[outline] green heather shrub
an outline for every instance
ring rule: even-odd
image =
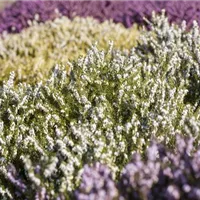
[[[136,44],[136,40],[139,34],[139,32],[135,26],[129,29],[127,29],[120,24],[115,24],[111,21],[107,21],[100,23],[96,20],[92,18],[84,18],[76,17],[72,21],[66,17],[62,17],[55,20],[44,23],[37,24],[37,22],[32,22],[32,26],[24,30],[19,34],[12,34],[2,35],[0,42],[0,81],[4,80],[7,76],[8,79],[10,71],[15,71],[16,75],[15,80],[18,81],[34,82],[38,80],[42,80],[47,77],[51,68],[57,63],[66,63],[70,60],[76,59],[80,56],[85,56],[87,50],[93,43],[98,42],[99,48],[103,49],[107,48],[107,41],[113,40],[116,48],[123,50],[131,48]]]
[[[182,28],[169,25],[164,15],[160,17],[153,15],[151,32],[144,32],[142,43],[132,49],[130,53],[113,50],[111,42],[108,51],[99,51],[95,45],[88,52],[86,56],[71,63],[68,71],[62,70],[62,65],[55,65],[52,74],[45,83],[41,82],[34,86],[26,84],[19,84],[17,88],[13,86],[14,73],[11,73],[10,78],[1,88],[0,97],[0,193],[8,199],[45,199],[45,195],[50,199],[62,199],[71,198],[69,194],[79,185],[83,165],[97,161],[107,164],[114,174],[114,178],[117,179],[120,171],[130,159],[134,151],[143,153],[150,141],[155,138],[159,142],[163,142],[169,147],[175,147],[175,134],[192,135],[196,140],[196,145],[199,144],[200,117],[198,88],[199,80],[199,53],[200,41],[199,28],[195,22],[191,32],[186,32],[184,22]]]

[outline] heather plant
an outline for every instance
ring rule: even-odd
[[[116,23],[122,23],[126,27],[131,27],[134,23],[142,25],[145,24],[143,20],[144,16],[150,19],[153,10],[160,13],[162,9],[165,9],[170,22],[180,23],[186,19],[188,27],[192,27],[192,21],[196,19],[199,23],[199,13],[200,5],[199,1],[132,1],[44,1],[46,2],[38,0],[34,1],[17,1],[5,9],[0,13],[0,33],[5,31],[14,33],[19,32],[30,25],[27,21],[36,19],[39,22],[44,22],[48,20],[52,20],[62,15],[70,18],[71,19],[75,16],[79,16],[84,17],[91,16],[102,22],[106,20],[111,19]]]
[[[128,30],[119,24],[115,24],[110,21],[106,21],[100,24],[98,21],[92,18],[81,18],[77,17],[71,20],[65,17],[61,17],[53,21],[48,21],[44,23],[29,22],[33,25],[19,34],[10,34],[2,35],[0,42],[1,49],[0,56],[0,81],[8,78],[11,71],[15,71],[15,81],[20,82],[24,81],[29,82],[34,82],[46,79],[48,77],[50,69],[57,63],[66,63],[70,60],[76,59],[80,56],[85,56],[87,50],[93,43],[97,42],[100,49],[107,49],[107,41],[111,40],[115,42],[115,48],[122,50],[129,49],[136,45],[136,41],[139,35],[139,32],[135,26]]]
[[[113,173],[113,179],[117,179],[121,170],[128,162],[134,152],[144,152],[150,141],[155,138],[170,147],[175,147],[175,134],[193,135],[197,146],[199,139],[199,119],[200,115],[198,93],[194,95],[190,93],[191,87],[197,87],[199,74],[198,60],[199,29],[195,22],[193,28],[190,32],[186,32],[184,22],[182,28],[170,25],[164,15],[160,17],[153,15],[151,26],[152,32],[145,32],[140,44],[129,52],[118,51],[112,48],[112,42],[107,51],[101,51],[94,45],[88,52],[86,56],[69,63],[69,70],[65,71],[56,66],[46,82],[31,86],[25,83],[14,88],[14,76],[12,72],[9,81],[2,86],[0,94],[0,142],[1,146],[0,193],[10,199],[57,199],[64,199],[71,198],[72,192],[79,184],[83,165],[99,161],[109,167]]]
[[[125,200],[134,199],[150,199],[159,199],[168,200],[170,199],[177,200],[181,199],[196,200],[200,198],[200,194],[199,173],[200,172],[199,163],[200,162],[199,157],[200,150],[195,151],[193,144],[195,138],[192,138],[185,140],[179,136],[178,136],[176,140],[176,148],[174,152],[167,150],[167,148],[160,144],[152,143],[148,149],[146,155],[144,159],[142,159],[141,155],[137,154],[134,155],[132,161],[123,169],[121,178],[119,184],[119,189],[121,192],[121,199],[127,199]]]
[[[116,186],[112,178],[111,170],[107,167],[106,166],[99,163],[95,163],[93,166],[85,165],[84,168],[84,172],[82,175],[82,179],[81,184],[79,188],[79,190],[75,191],[75,198],[80,200],[91,199],[103,199],[108,200],[113,199],[118,199],[119,194]]]
[[[180,199],[197,200],[200,198],[200,167],[199,166],[200,160],[199,156],[200,152],[200,148],[196,151],[193,145],[195,138],[183,139],[179,134],[176,138],[176,142],[175,149],[172,151],[160,143],[152,142],[149,148],[148,147],[144,156],[138,153],[134,153],[131,161],[123,169],[119,180],[117,184],[112,180],[112,174],[106,166],[99,163],[94,163],[96,164],[91,166],[85,165],[80,186],[75,192],[75,196],[77,200],[89,200],[94,198],[98,200],[102,199],[100,195],[105,195],[103,199],[112,200],[116,199],[125,200],[156,200],[160,199],[165,200],[182,200]],[[97,177],[99,181],[96,181]]]
[[[153,13],[152,17],[152,24],[151,27],[152,31],[146,32],[145,31],[141,38],[142,41],[140,46],[139,44],[137,48],[138,53],[145,57],[148,55],[147,63],[151,59],[156,63],[160,63],[164,64],[164,68],[166,66],[170,72],[174,71],[175,74],[179,68],[181,75],[176,76],[175,83],[176,81],[176,85],[180,85],[182,77],[187,79],[189,84],[187,88],[188,89],[187,94],[185,97],[185,102],[189,102],[196,106],[196,109],[198,109],[198,103],[200,99],[199,90],[200,89],[199,80],[200,71],[199,64],[199,55],[200,41],[199,43],[200,36],[199,31],[199,27],[196,21],[193,22],[193,28],[190,32],[186,31],[186,23],[184,20],[180,28],[173,24],[171,25],[169,24],[167,18],[163,15],[165,15],[165,11],[163,9],[161,18]],[[159,62],[159,59],[156,55],[160,54],[162,58]],[[167,83],[171,84],[168,80],[167,78]],[[148,24],[150,22],[147,20]],[[166,70],[165,68],[162,70]]]

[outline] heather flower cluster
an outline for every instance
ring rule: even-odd
[[[199,22],[200,18],[199,17],[200,2],[198,1],[131,1],[44,1],[37,0],[33,1],[17,1],[8,7],[0,13],[0,31],[1,33],[5,31],[14,33],[19,32],[25,28],[29,26],[29,21],[37,20],[39,22],[44,22],[48,20],[52,20],[58,17],[62,16],[66,16],[71,19],[75,16],[79,16],[84,17],[91,16],[95,18],[101,22],[111,19],[115,22],[124,24],[125,27],[131,27],[135,23],[142,25],[145,24],[143,18],[144,16],[150,19],[153,10],[160,13],[162,9],[165,9],[170,22],[175,22],[179,24],[184,20],[188,22],[188,27],[191,27],[193,20],[197,20]]]
[[[70,60],[76,59],[81,56],[85,56],[89,47],[97,41],[99,49],[105,50],[108,46],[107,43],[109,40],[114,42],[116,49],[127,50],[136,45],[136,41],[139,35],[139,32],[135,26],[128,30],[119,24],[115,24],[110,21],[106,21],[100,24],[98,21],[92,18],[83,18],[77,17],[71,20],[65,17],[58,18],[53,21],[48,21],[44,23],[31,22],[31,27],[22,31],[21,34],[6,34],[1,36],[0,41],[0,81],[2,81],[9,78],[10,72],[15,71],[15,82],[36,83],[34,82],[44,80],[48,77],[51,68],[58,63],[65,63],[67,71],[68,67],[66,63]]]
[[[99,163],[95,163],[92,167],[85,165],[83,174],[82,175],[82,181],[78,191],[75,192],[75,195],[76,199],[82,200],[89,199],[107,199],[107,200],[111,199],[115,199],[119,196],[117,188],[112,178],[112,176],[111,172],[109,168]]]
[[[0,155],[1,159],[0,176],[0,194],[2,198],[13,199],[72,199],[74,190],[80,185],[80,192],[74,193],[79,198],[85,199],[92,192],[91,198],[116,198],[120,194],[124,195],[121,199],[133,198],[146,198],[150,193],[154,184],[158,182],[158,172],[161,168],[160,164],[155,162],[156,146],[151,147],[147,158],[147,168],[143,167],[146,163],[140,162],[140,157],[136,156],[133,163],[137,162],[139,166],[126,165],[135,152],[143,153],[153,138],[169,147],[175,148],[175,135],[179,134],[186,135],[192,135],[195,141],[195,146],[199,145],[199,119],[200,115],[199,104],[199,56],[200,38],[198,25],[195,21],[193,27],[188,33],[184,21],[181,27],[170,25],[163,12],[162,16],[152,15],[151,31],[144,31],[140,43],[129,51],[124,52],[113,48],[112,41],[106,51],[99,50],[94,44],[85,56],[68,63],[69,71],[64,70],[65,66],[61,64],[54,67],[51,75],[46,82],[33,85],[25,83],[14,86],[14,73],[10,74],[9,80],[2,85],[0,95]],[[166,195],[173,190],[177,198],[183,194],[179,192],[179,183],[173,182],[166,191],[161,194]],[[125,194],[118,191],[117,186],[111,181],[119,179],[121,170],[126,166],[121,184]],[[106,164],[109,169],[97,163],[93,169],[86,169],[82,184],[80,184],[83,167],[95,162]],[[182,165],[178,164],[175,166],[182,167],[183,173],[191,173]],[[163,186],[160,182],[155,191]],[[102,179],[99,186],[96,179]],[[92,174],[88,174],[90,170],[95,170]],[[194,182],[199,179],[195,175]],[[113,172],[111,177],[109,168]],[[138,177],[130,180],[127,178]],[[149,180],[143,185],[144,180]],[[137,176],[135,169],[139,171]]]
[[[131,161],[125,166],[117,183],[112,179],[112,174],[106,166],[99,163],[97,163],[89,168],[86,164],[82,176],[81,186],[75,192],[76,200],[95,199],[99,200],[102,199],[112,200],[116,199],[125,200],[133,200],[131,199],[140,200],[156,200],[158,199],[167,200],[171,199],[176,200],[184,199],[191,200],[198,200],[200,197],[200,183],[199,185],[200,178],[199,174],[200,170],[200,156],[199,158],[200,150],[195,151],[193,144],[194,138],[184,139],[177,135],[176,142],[176,147],[174,151],[170,151],[164,146],[156,142],[152,142],[149,148],[147,148],[144,158],[141,154],[135,153],[133,156]],[[102,196],[106,194],[106,197]]]

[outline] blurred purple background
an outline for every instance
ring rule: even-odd
[[[20,32],[23,28],[28,27],[27,20],[33,20],[36,14],[40,15],[39,16],[38,22],[43,22],[47,20],[51,20],[61,15],[67,16],[71,18],[76,15],[85,17],[88,16],[92,16],[97,19],[101,22],[107,19],[113,19],[114,22],[119,23],[117,22],[123,23],[125,27],[130,27],[133,23],[144,24],[143,17],[144,15],[149,19],[153,10],[159,12],[163,9],[166,9],[167,14],[169,18],[170,22],[174,22],[179,23],[183,20],[186,20],[188,23],[188,27],[191,27],[193,19],[200,22],[200,1],[18,1],[13,3],[0,13],[0,32],[6,31],[9,32]],[[11,28],[15,26],[15,29]]]

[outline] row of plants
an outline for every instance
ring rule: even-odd
[[[86,200],[95,199],[118,200],[116,199],[129,200],[135,199],[138,200],[155,200],[159,199],[166,200],[172,199],[173,200],[185,199],[190,200],[198,200],[200,196],[199,182],[200,178],[199,173],[200,170],[199,165],[200,161],[199,157],[200,149],[196,150],[193,145],[195,139],[191,137],[188,139],[184,139],[177,135],[175,149],[172,151],[159,143],[153,141],[147,149],[144,154],[134,153],[130,162],[123,168],[119,177],[118,181],[114,181],[112,172],[109,167],[99,162],[91,164],[86,164],[83,169],[80,186],[68,196],[61,192],[52,198],[52,194],[56,191],[49,193],[42,184],[37,185],[37,190],[33,192],[33,182],[31,189],[30,182],[21,178],[20,174],[13,165],[9,165],[8,170],[7,177],[14,187],[15,198],[20,199],[37,199],[41,200],[52,199],[62,200],[69,199]],[[41,169],[41,165],[37,165],[37,167],[34,171],[36,175],[40,173]],[[6,199],[7,190],[3,195],[2,199]]]
[[[199,151],[195,152],[199,144],[200,116],[200,84],[199,80],[200,72],[199,64],[200,60],[200,36],[198,22],[193,22],[193,28],[188,32],[186,22],[182,23],[181,27],[169,23],[164,11],[160,17],[153,12],[152,21],[148,23],[151,31],[140,31],[141,37],[136,46],[126,51],[121,50],[124,46],[116,46],[112,42],[103,50],[99,49],[97,45],[93,45],[86,55],[70,61],[68,56],[67,65],[61,61],[52,69],[52,73],[46,81],[30,85],[26,82],[15,85],[15,73],[11,72],[9,80],[2,85],[0,95],[0,191],[1,199],[36,199],[40,200],[53,199],[170,199],[199,199],[199,188],[198,184],[199,176]],[[48,21],[45,25],[35,25],[30,31],[41,26],[41,32],[55,26]],[[191,140],[184,140],[179,137],[176,144],[176,135],[190,136]],[[70,22],[65,17],[56,21],[59,30],[63,20]],[[165,145],[165,148],[150,142],[155,140]],[[174,153],[165,149],[178,147]],[[86,22],[84,20],[77,18],[77,24]],[[124,38],[128,33],[123,28]],[[29,29],[23,32],[25,37]],[[85,19],[91,21],[98,23],[90,19]],[[24,59],[26,54],[22,53]]]
[[[97,41],[99,49],[104,50],[108,47],[108,41],[113,41],[116,49],[123,50],[127,50],[135,46],[139,35],[139,29],[135,26],[129,29],[127,29],[120,24],[115,24],[111,21],[107,21],[100,23],[96,20],[92,18],[83,18],[77,17],[72,20],[65,17],[59,18],[52,21],[48,21],[44,23],[30,22],[32,27],[25,29],[19,34],[6,34],[1,36],[0,41],[0,80],[1,82],[9,77],[10,72],[15,71],[15,83],[21,82],[32,83],[46,79],[49,75],[50,70],[56,63],[65,63],[67,70],[67,62],[76,59],[81,56],[85,56],[89,47]]]
[[[96,163],[92,165],[85,165],[82,176],[82,180],[79,189],[75,191],[74,195],[76,199],[82,200],[89,199],[103,199],[112,200],[116,199],[125,200],[156,200],[160,199],[165,200],[177,200],[179,199],[196,200],[200,199],[200,187],[199,182],[200,178],[199,174],[200,170],[199,166],[200,158],[199,156],[200,150],[194,150],[193,143],[194,139],[184,139],[177,136],[176,141],[176,147],[174,151],[170,151],[164,146],[155,142],[151,143],[150,147],[148,147],[144,155],[136,153],[133,155],[131,161],[125,166],[117,183],[116,184],[112,178],[112,172],[108,167],[100,163]]]
[[[188,27],[192,27],[192,22],[194,19],[199,21],[200,1],[154,1],[45,1],[37,0],[35,1],[16,1],[11,5],[7,7],[4,11],[0,13],[0,32],[11,32],[15,33],[20,31],[29,26],[28,20],[32,20],[31,21],[35,20],[39,22],[44,22],[47,20],[52,20],[63,15],[68,17],[71,19],[75,16],[79,16],[84,17],[91,16],[97,19],[101,22],[110,19],[117,23],[122,23],[126,27],[131,27],[135,23],[142,25],[143,24],[147,25],[143,19],[144,16],[150,20],[152,11],[161,12],[162,9],[165,9],[170,22],[175,22],[180,24],[183,20],[187,21]]]

